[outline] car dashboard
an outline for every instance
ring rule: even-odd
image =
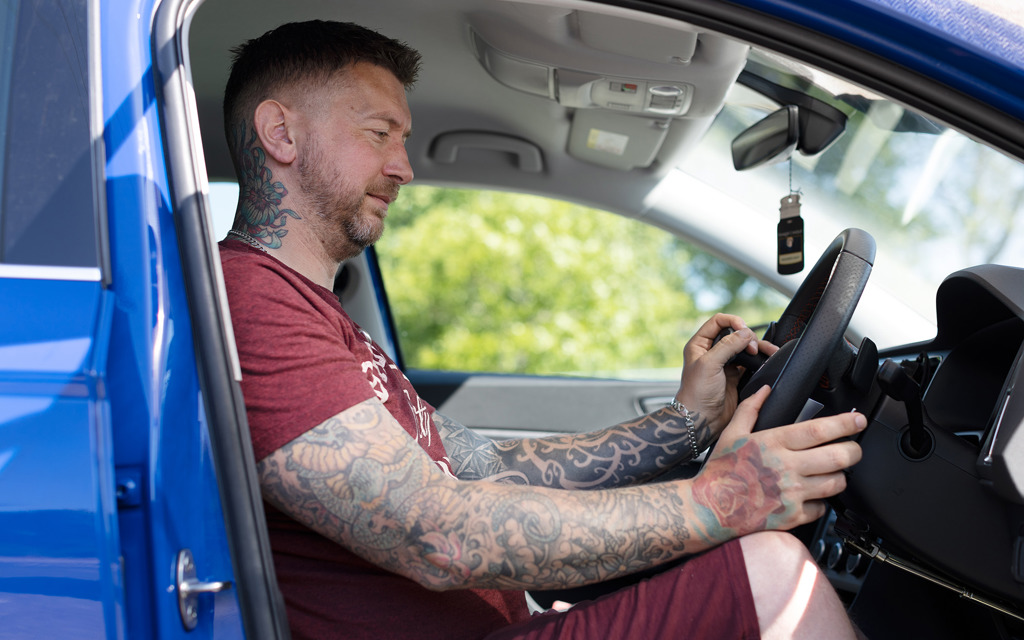
[[[1024,441],[1024,394],[1015,393],[1024,372],[1024,269],[986,265],[958,271],[945,280],[936,294],[938,329],[936,340],[891,353],[881,365],[877,381],[867,399],[869,426],[859,437],[864,459],[848,471],[848,489],[833,500],[831,516],[819,524],[809,546],[835,587],[852,602],[853,612],[864,599],[877,617],[879,593],[887,593],[887,600],[907,603],[916,588],[932,593],[922,611],[932,611],[948,598],[980,604],[1001,624],[1019,627],[1024,606]],[[952,638],[977,631],[945,628]],[[906,604],[892,608],[895,615],[915,610]],[[891,638],[895,627],[890,625],[878,630]]]

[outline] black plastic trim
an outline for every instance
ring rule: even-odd
[[[392,314],[383,275],[375,248],[370,246],[365,251],[370,274],[369,275],[375,292],[382,321],[388,333],[388,337],[394,350],[394,363],[404,372],[406,368],[401,342],[399,338],[399,333]]]

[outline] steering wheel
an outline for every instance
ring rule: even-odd
[[[852,228],[841,232],[820,257],[766,338],[780,347],[749,379],[740,391],[740,398],[744,399],[766,384],[772,386],[772,392],[761,409],[754,431],[793,423],[828,367],[834,355],[845,343],[843,338],[870,275],[875,255],[875,240],[866,231]]]

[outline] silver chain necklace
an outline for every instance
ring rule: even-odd
[[[254,237],[245,232],[232,229],[227,232],[227,235],[233,236],[265,253],[268,253],[267,248]]]

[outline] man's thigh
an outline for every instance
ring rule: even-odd
[[[489,635],[486,640],[542,640],[558,638],[610,638],[654,640],[661,638],[755,639],[760,637],[756,613],[741,549],[737,541],[732,541],[695,557],[680,566],[595,600],[582,602],[563,613],[547,612]]]

